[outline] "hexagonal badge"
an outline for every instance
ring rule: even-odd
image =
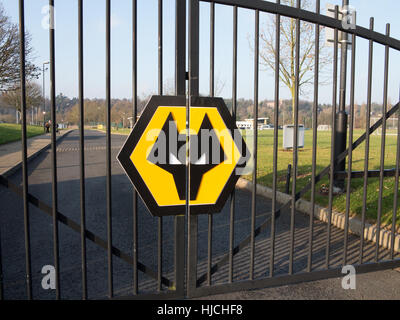
[[[120,163],[140,196],[150,212],[154,216],[181,215],[185,214],[186,199],[188,194],[191,213],[196,214],[204,214],[220,212],[233,189],[249,157],[249,152],[232,116],[221,98],[191,97],[189,120],[189,136],[187,132],[187,116],[186,97],[182,96],[152,96],[117,157]],[[186,188],[187,172],[189,172],[189,188]]]

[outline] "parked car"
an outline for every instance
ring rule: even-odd
[[[274,126],[272,125],[261,125],[259,129],[260,130],[270,130],[274,129]]]

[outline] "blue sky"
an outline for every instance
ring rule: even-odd
[[[77,0],[55,0],[56,11],[56,91],[72,97],[78,95],[77,26]],[[105,97],[105,0],[84,0],[85,95],[89,98]],[[117,98],[131,98],[132,43],[131,38],[132,25],[131,20],[131,0],[112,0],[112,97]],[[138,0],[138,92],[142,97],[157,92],[157,0]],[[232,8],[216,4],[216,67],[215,71],[217,82],[224,85],[219,94],[226,98],[231,98],[232,46]],[[248,38],[254,35],[254,12],[239,8],[238,87],[238,97],[253,98],[253,53],[249,47]],[[391,36],[400,39],[400,21],[397,16],[400,11],[400,1],[386,0],[378,2],[370,0],[351,0],[351,5],[357,9],[357,24],[368,27],[370,15],[375,17],[375,30],[384,33],[386,23],[391,23]],[[32,37],[32,44],[35,50],[35,62],[40,65],[49,58],[49,40],[48,31],[42,27],[42,22],[45,17],[41,9],[48,4],[48,0],[26,0],[26,26]],[[175,0],[164,0],[164,81],[166,87],[173,87],[174,80],[175,14]],[[200,10],[200,92],[206,94],[209,88],[209,3],[201,3]],[[357,45],[357,79],[356,102],[361,103],[366,102],[367,86],[367,71],[368,45],[367,41],[360,39]],[[383,91],[383,62],[384,47],[375,44],[374,61],[373,100],[377,102],[382,101]],[[397,102],[399,96],[400,74],[393,71],[399,68],[400,54],[391,49],[389,95],[392,102]],[[260,71],[260,99],[273,99],[274,95],[272,71]],[[18,18],[18,0],[2,0],[3,5],[7,13],[16,22]],[[332,99],[332,90],[330,85],[320,87],[320,101],[329,103]],[[321,2],[324,13],[326,3],[341,4],[338,0],[322,1]],[[261,29],[268,18],[268,14],[261,14]],[[282,86],[282,98],[289,98],[288,91]],[[311,99],[310,95],[304,95],[303,99]],[[46,80],[48,93],[48,71]]]

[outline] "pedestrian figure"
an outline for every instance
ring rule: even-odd
[[[49,122],[46,122],[45,126],[46,128],[46,133],[49,133],[50,131],[50,126]]]

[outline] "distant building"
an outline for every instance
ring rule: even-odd
[[[331,129],[331,125],[318,125],[317,130],[318,131],[330,131]]]
[[[236,121],[236,125],[238,128],[239,129],[251,129],[253,128],[253,124],[252,122],[244,121]]]
[[[268,124],[268,122],[269,118],[258,118],[257,120],[257,124],[259,125]],[[254,121],[254,119],[245,119],[245,121],[253,123]]]
[[[253,129],[254,121],[254,119],[246,119],[243,121],[236,121],[236,124],[239,129]],[[257,126],[259,130],[262,126],[269,124],[268,123],[269,118],[258,118],[257,121]]]

